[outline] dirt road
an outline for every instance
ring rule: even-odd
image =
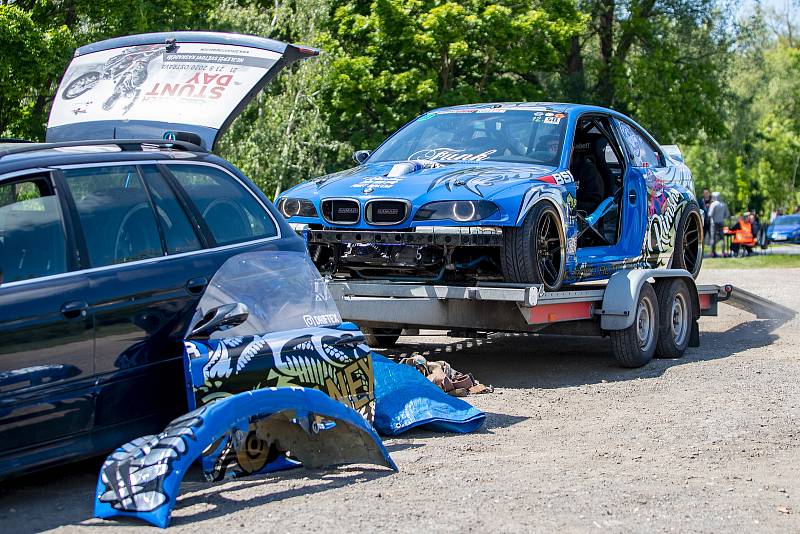
[[[721,305],[719,317],[701,319],[701,345],[679,360],[658,360],[637,371],[615,367],[607,340],[507,337],[475,341],[435,337],[399,346],[395,353],[419,351],[450,363],[497,387],[496,393],[469,399],[489,415],[484,430],[471,435],[447,435],[418,432],[386,442],[401,472],[355,467],[326,471],[305,470],[214,485],[200,482],[196,473],[184,484],[170,529],[175,532],[417,531],[561,531],[800,532],[800,319],[779,325]],[[98,462],[91,462],[6,483],[0,490],[0,527],[5,533],[47,530],[101,532],[144,530],[139,523],[89,520]],[[705,282],[730,282],[800,310],[800,269],[788,270],[708,271],[701,276]]]

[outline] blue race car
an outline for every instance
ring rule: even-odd
[[[356,167],[297,185],[279,197],[277,206],[296,231],[305,234],[314,261],[321,270],[342,277],[447,281],[503,280],[509,282],[542,284],[545,290],[556,290],[563,284],[608,278],[615,270],[631,268],[685,268],[696,277],[702,262],[702,215],[696,203],[692,176],[676,146],[662,147],[630,118],[608,109],[583,105],[540,103],[496,103],[440,108],[421,115],[393,134],[372,153],[362,150],[355,153]]]
[[[781,215],[777,217],[767,229],[767,239],[772,242],[800,243],[800,215],[796,214],[792,215]]]

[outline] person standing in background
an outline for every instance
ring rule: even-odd
[[[723,241],[721,254],[725,256],[725,249],[723,232],[723,228],[730,215],[727,205],[722,201],[720,192],[713,192],[711,195],[711,202],[708,211],[710,222],[711,245],[712,257],[717,257],[716,250],[717,242]]]

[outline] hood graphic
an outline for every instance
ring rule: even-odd
[[[421,160],[407,162],[369,163],[298,185],[289,192],[305,196],[316,193],[321,197],[387,196],[409,198],[440,192],[463,192],[468,197],[490,198],[511,186],[533,181],[549,182],[548,178],[554,171],[555,167],[524,165],[511,163],[483,162],[435,163]]]

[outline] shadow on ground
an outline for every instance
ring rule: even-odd
[[[497,334],[484,339],[472,339],[450,342],[444,336],[441,343],[401,344],[379,352],[396,359],[418,354],[430,360],[447,360],[455,369],[471,373],[481,382],[504,388],[556,388],[661,376],[670,367],[724,358],[749,349],[765,347],[773,343],[778,337],[773,331],[786,321],[772,320],[752,320],[737,325],[723,332],[701,333],[701,347],[688,349],[683,359],[656,359],[642,368],[628,369],[619,366],[613,356],[610,340],[606,338],[570,337],[528,334]]]

